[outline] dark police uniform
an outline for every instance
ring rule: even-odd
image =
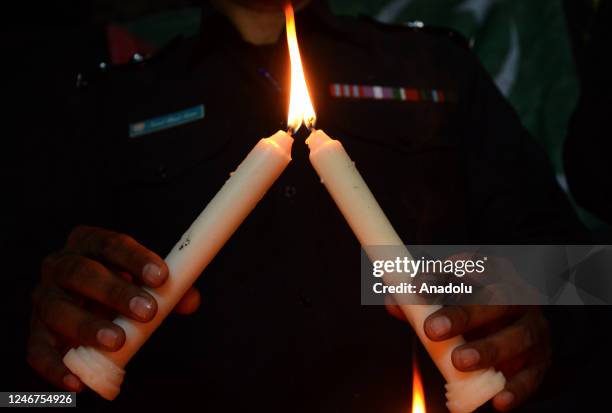
[[[412,331],[380,308],[360,306],[359,245],[309,163],[303,137],[297,137],[291,164],[197,282],[203,297],[202,309],[190,317],[171,316],[128,366],[124,388],[112,408],[192,406],[205,411],[283,410],[304,411],[408,411]],[[333,17],[317,2],[296,16],[303,62],[321,129],[341,140],[401,237],[407,244],[562,243],[577,241],[583,230],[556,182],[544,152],[535,144],[462,39],[447,31],[385,26],[369,20]],[[47,238],[57,237],[57,248],[72,225],[96,225],[129,234],[163,257],[258,140],[286,126],[289,64],[284,36],[274,45],[255,47],[244,42],[226,18],[205,9],[200,38],[178,40],[152,58],[123,67],[114,67],[85,75],[88,84],[69,95],[69,128],[49,142],[37,168],[46,168],[37,177],[36,197],[44,203],[28,202],[24,214],[40,211]],[[433,368],[426,380],[434,384],[429,398],[443,403],[443,383]],[[92,409],[110,406],[96,397],[81,396],[79,403]],[[193,110],[185,122],[167,117],[185,110]]]

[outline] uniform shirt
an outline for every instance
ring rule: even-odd
[[[408,326],[391,318],[383,308],[360,306],[360,246],[309,163],[303,133],[297,136],[290,165],[196,283],[202,293],[202,308],[191,317],[171,316],[128,365],[126,380],[113,408],[195,406],[204,411],[241,411],[248,409],[308,411],[408,411],[412,333]],[[342,142],[403,241],[408,244],[562,243],[577,241],[582,228],[556,182],[547,158],[521,125],[519,119],[462,40],[452,32],[382,25],[370,20],[332,17],[318,2],[297,15],[298,35],[309,86],[318,117],[317,126]],[[199,38],[178,40],[147,61],[88,74],[87,85],[69,94],[67,129],[49,143],[38,165],[37,184],[45,203],[28,203],[28,212],[39,211],[46,246],[65,239],[66,231],[75,224],[97,225],[129,234],[163,257],[259,139],[285,127],[288,106],[289,62],[284,35],[276,44],[258,47],[245,43],[226,18],[206,9]],[[203,119],[131,139],[129,126],[203,104]],[[429,401],[443,403],[443,382],[434,368],[425,369]],[[105,407],[99,399],[83,397],[79,403]]]

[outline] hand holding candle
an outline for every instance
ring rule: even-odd
[[[291,160],[291,150],[293,139],[286,132],[280,131],[271,137],[260,140],[175,246],[165,259],[169,269],[169,278],[162,287],[156,289],[144,288],[157,300],[158,308],[156,316],[149,323],[143,323],[120,316],[113,321],[125,330],[126,342],[118,352],[106,352],[90,347],[80,347],[70,350],[64,357],[64,364],[87,385],[105,398],[111,400],[118,395],[124,374],[123,368],[132,357],[172,310],[190,287],[275,181]]]
[[[307,140],[310,150],[310,160],[324,184],[371,260],[385,259],[389,257],[370,256],[380,249],[368,249],[368,246],[392,246],[400,249],[403,244],[339,141],[330,139],[322,130],[315,130]],[[460,335],[446,341],[434,342],[428,338],[423,328],[425,319],[441,307],[433,305],[415,305],[399,304],[401,309],[447,382],[447,407],[454,413],[467,413],[474,410],[504,389],[505,380],[502,374],[492,369],[469,372],[461,372],[454,367],[451,360],[451,353],[457,347],[466,343]],[[403,255],[411,259],[410,253],[405,249]],[[394,281],[385,277],[385,282],[390,283]]]
[[[292,8],[289,4],[286,9],[288,43],[291,54],[292,80],[298,78],[303,83],[301,96],[292,96],[291,108],[301,108],[303,112],[289,111],[295,117],[288,122],[296,131],[303,121],[312,132],[307,141],[310,151],[310,161],[362,246],[371,260],[389,258],[376,256],[378,248],[369,249],[368,246],[393,246],[397,249],[401,248],[405,257],[411,259],[410,254],[395,231],[340,142],[332,139],[320,130],[314,130],[315,117],[302,70],[296,35]],[[480,370],[467,373],[458,370],[452,365],[451,356],[453,349],[465,343],[461,335],[439,343],[430,340],[425,333],[423,327],[425,319],[441,307],[430,305],[411,305],[401,304],[400,308],[410,323],[447,382],[447,407],[454,413],[470,413],[504,389],[505,377],[493,369]],[[298,104],[293,101],[293,97],[306,100]],[[391,278],[385,278],[385,282],[392,283]]]
[[[290,161],[293,138],[287,132],[279,131],[271,137],[260,140],[175,246],[165,259],[169,269],[170,276],[162,287],[155,289],[144,288],[157,300],[158,308],[156,316],[149,323],[141,323],[120,316],[113,321],[125,330],[126,342],[118,352],[106,352],[90,347],[80,347],[70,350],[64,357],[64,364],[87,385],[105,398],[112,400],[118,395],[124,374],[123,368],[176,305],[190,287],[284,170]],[[301,100],[293,97],[308,94],[301,69],[299,73],[292,71],[292,96],[290,113],[310,113],[314,119],[314,110],[300,106]],[[299,129],[301,121],[297,124],[289,123],[290,132]],[[291,51],[292,58],[299,57],[297,47]]]

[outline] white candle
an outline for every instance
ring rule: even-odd
[[[379,248],[368,249],[368,246],[393,246],[393,255],[400,251],[404,257],[412,258],[374,197],[340,142],[332,139],[319,129],[312,132],[307,141],[310,151],[310,161],[338,207],[371,260],[390,259],[376,254],[386,254]],[[425,319],[441,307],[434,305],[424,305],[400,304],[401,309],[447,382],[446,388],[447,406],[452,413],[470,413],[504,389],[505,381],[503,374],[492,369],[481,370],[470,372],[461,372],[452,365],[451,356],[452,350],[466,342],[461,336],[440,342],[432,342],[426,335],[423,327]],[[385,277],[385,282],[393,284],[398,281]]]
[[[157,300],[158,312],[152,321],[143,323],[120,316],[113,321],[123,328],[126,334],[126,342],[118,352],[108,352],[89,347],[80,347],[70,350],[63,359],[66,366],[88,386],[106,399],[112,400],[118,395],[124,374],[123,368],[132,357],[171,311],[222,247],[269,189],[290,162],[293,138],[284,132],[279,131],[271,137],[260,140],[182,237],[165,259],[169,268],[169,277],[162,287],[155,289],[144,288]]]

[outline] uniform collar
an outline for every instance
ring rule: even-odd
[[[269,52],[284,46],[285,42],[284,31],[275,44],[260,46],[256,46],[244,41],[240,34],[227,17],[216,10],[207,2],[203,2],[201,17],[200,31],[198,35],[190,38],[179,37],[158,52],[151,60],[158,62],[158,67],[167,66],[167,70],[176,71],[188,70],[196,66],[208,56],[228,52],[236,54],[243,52],[268,55]],[[326,0],[314,0],[303,10],[296,14],[299,37],[304,38],[310,34],[325,31],[336,31],[336,20],[331,13]]]
[[[223,15],[206,2],[202,9],[200,32],[198,41],[200,49],[205,52],[209,50],[213,50],[219,47],[226,47],[231,44],[234,47],[262,47],[252,45],[244,41],[240,34],[227,17]],[[312,0],[312,2],[303,10],[296,14],[297,25],[300,32],[305,33],[315,30],[322,30],[330,20],[331,13],[325,0]],[[280,35],[278,41],[284,41],[284,36]]]

